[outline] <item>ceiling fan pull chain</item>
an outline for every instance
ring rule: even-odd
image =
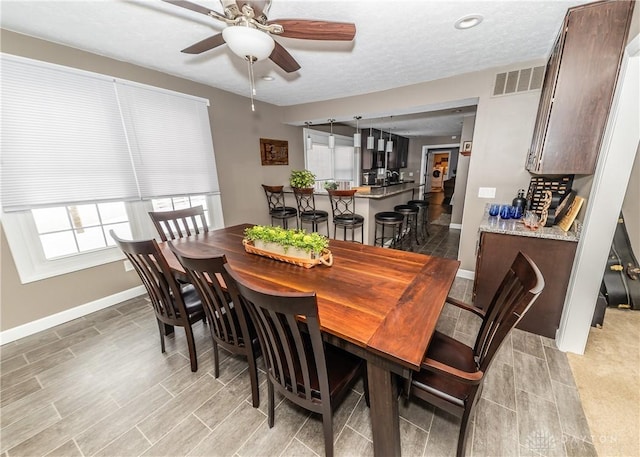
[[[248,69],[250,81],[250,89],[251,107],[253,112],[255,112],[254,97],[256,95],[255,84],[253,68],[253,59],[250,57],[247,58],[248,65]]]

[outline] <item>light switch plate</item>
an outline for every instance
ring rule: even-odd
[[[496,188],[482,187],[480,187],[478,193],[478,198],[489,198],[487,199],[495,198],[496,192]]]

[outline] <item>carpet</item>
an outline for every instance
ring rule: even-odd
[[[602,329],[591,327],[584,355],[567,354],[570,365],[579,391],[581,403],[591,430],[593,443],[599,456],[640,456],[640,389],[639,383],[640,377],[640,311],[607,308]]]

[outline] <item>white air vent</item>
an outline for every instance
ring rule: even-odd
[[[528,68],[497,74],[495,80],[493,96],[507,95],[527,91],[540,89],[542,86],[545,68],[543,65],[538,67]]]

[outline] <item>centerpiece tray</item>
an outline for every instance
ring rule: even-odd
[[[292,256],[266,249],[262,249],[255,246],[253,241],[243,239],[243,244],[247,253],[259,255],[283,262],[289,263],[307,268],[310,268],[318,264],[322,264],[330,267],[333,263],[333,256],[330,250],[325,249],[320,256],[313,258],[300,257]]]

